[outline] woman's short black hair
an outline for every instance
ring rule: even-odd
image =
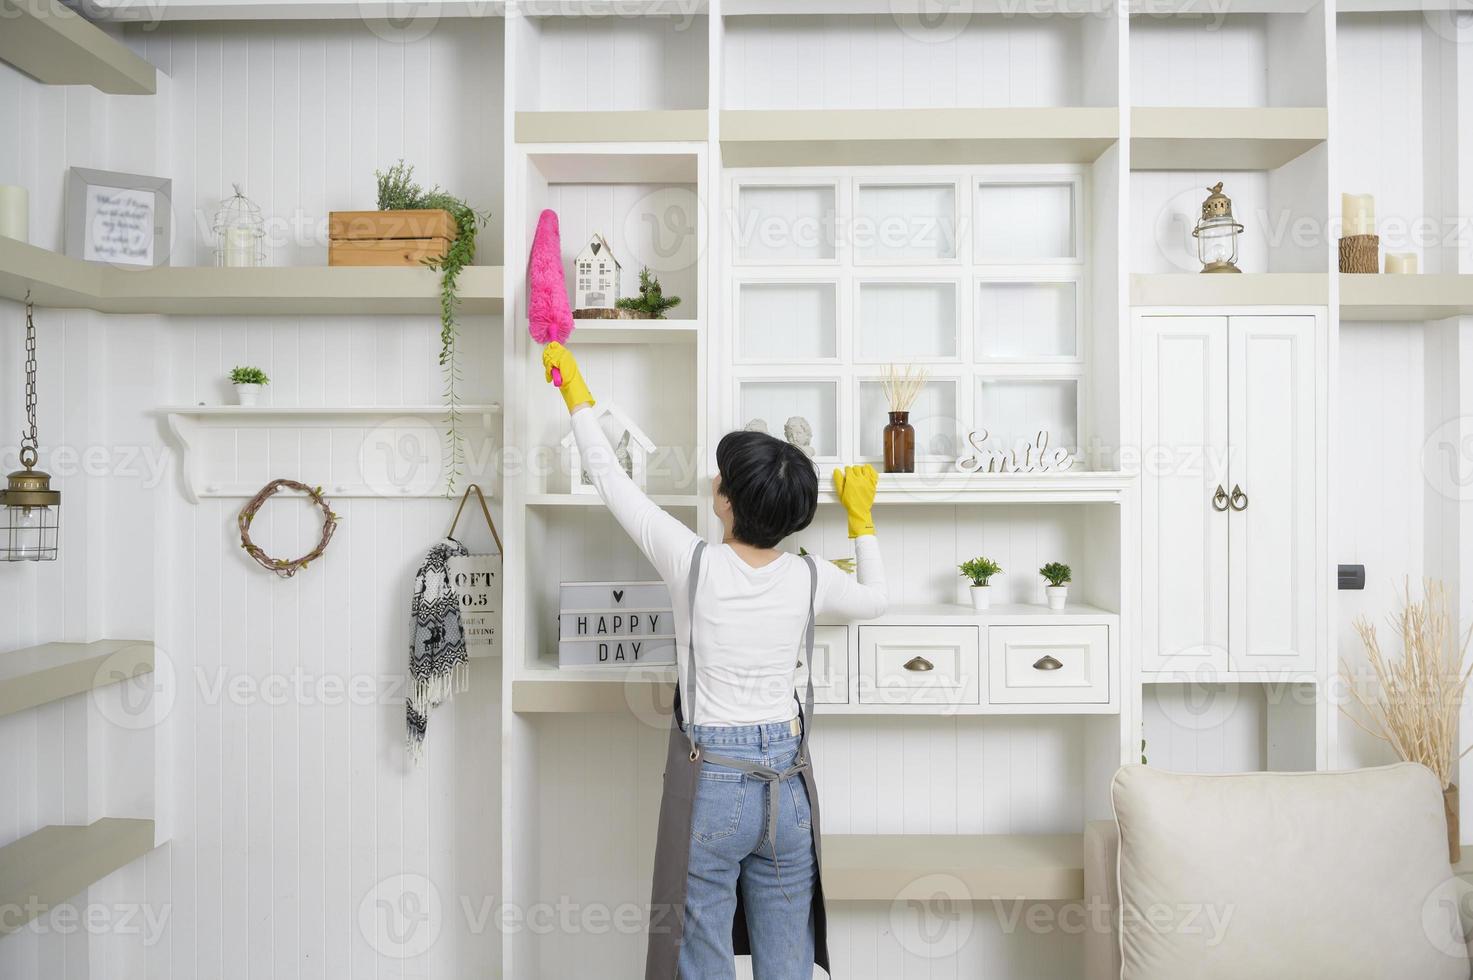
[[[816,509],[818,489],[817,471],[812,460],[797,447],[765,433],[750,431],[734,431],[723,436],[717,447],[717,463],[721,477],[720,491],[731,503],[733,515],[733,534],[741,542],[760,548],[773,548],[785,537],[805,528],[811,523]]]

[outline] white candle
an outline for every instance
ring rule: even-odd
[[[1342,236],[1367,235],[1375,235],[1374,198],[1369,194],[1342,194]]]
[[[1414,275],[1418,273],[1418,257],[1416,253],[1388,253],[1385,262],[1385,274],[1403,274]]]
[[[250,228],[226,228],[223,245],[224,265],[228,267],[253,267],[257,265],[256,242],[255,236]]]
[[[14,185],[0,185],[0,236],[16,239],[25,242],[29,242],[28,227],[28,192],[26,188]]]

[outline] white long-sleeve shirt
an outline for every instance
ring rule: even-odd
[[[731,548],[724,544],[706,548],[697,590],[694,631],[699,673],[694,724],[736,726],[790,721],[797,713],[794,692],[809,605],[810,573],[801,557],[788,553],[759,568],[749,565]],[[612,513],[669,587],[673,605],[679,670],[684,683],[689,660],[690,606],[688,579],[693,552],[700,537],[648,499],[620,467],[593,410],[584,407],[572,415],[572,426],[584,470]],[[883,614],[887,601],[879,544],[872,534],[855,539],[857,575],[852,577],[817,557],[816,615],[848,619],[872,618]]]

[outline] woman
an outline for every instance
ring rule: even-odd
[[[722,544],[709,548],[696,534],[648,500],[622,470],[591,408],[594,401],[570,351],[555,342],[543,350],[545,378],[557,368],[583,465],[609,509],[668,585],[674,607],[680,675],[666,768],[654,873],[646,980],[718,980],[735,977],[734,955],[751,952],[755,980],[811,980],[813,963],[829,970],[820,875],[817,795],[807,752],[807,714],[794,695],[796,663],[811,658],[814,617],[870,618],[884,613],[886,602],[882,565],[870,515],[878,477],[870,466],[834,470],[833,479],[856,545],[857,581],[826,562],[778,551],[779,542],[812,522],[819,488],[813,464],[798,448],[759,432],[729,432],[718,445],[712,505],[724,528]],[[811,676],[805,698],[812,703]]]

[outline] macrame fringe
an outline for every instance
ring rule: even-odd
[[[466,660],[457,665],[448,673],[442,673],[424,678],[415,678],[408,701],[408,710],[422,718],[427,719],[430,709],[451,699],[455,693],[463,693],[469,689],[470,679],[470,662]],[[422,762],[425,733],[416,731],[406,724],[406,748],[415,766],[419,766]]]

